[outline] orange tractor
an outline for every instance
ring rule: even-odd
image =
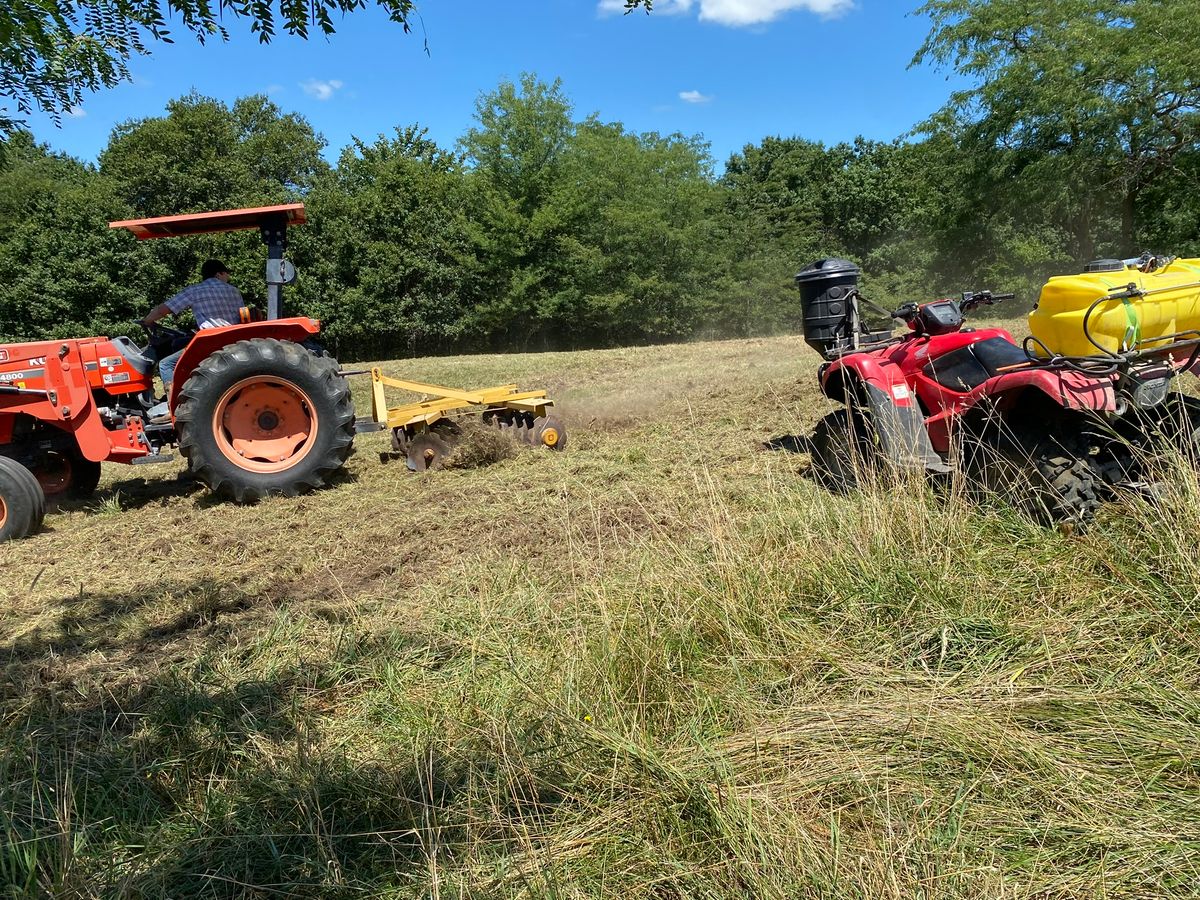
[[[153,327],[145,348],[126,337],[98,337],[0,345],[0,541],[23,537],[40,529],[48,497],[85,497],[97,488],[103,461],[141,465],[171,461],[170,447],[177,445],[193,473],[215,493],[238,502],[253,502],[272,493],[291,496],[322,486],[348,459],[356,432],[393,429],[393,450],[407,454],[410,470],[437,468],[457,432],[456,418],[482,413],[484,421],[510,430],[517,423],[526,441],[555,449],[565,446],[565,429],[547,413],[552,403],[542,391],[518,392],[514,385],[477,394],[408,382],[392,382],[376,371],[373,418],[356,422],[346,371],[314,342],[321,323],[306,317],[282,318],[282,287],[295,281],[295,269],[285,257],[287,227],[306,222],[303,204],[286,205],[111,223],[144,239],[258,229],[267,247],[268,317],[254,322],[246,309],[239,325],[201,330],[192,335]],[[156,357],[172,351],[164,342],[186,343],[167,400],[170,416],[150,416],[157,401],[153,382]],[[385,381],[423,395],[419,402],[388,410],[380,392]]]

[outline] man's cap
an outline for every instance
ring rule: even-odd
[[[221,273],[228,273],[228,267],[221,261],[214,259],[209,259],[201,266],[201,278],[206,280],[213,277]]]

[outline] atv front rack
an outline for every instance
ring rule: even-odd
[[[1147,339],[1124,351],[1117,352],[1107,351],[1084,357],[1074,357],[1055,354],[1033,335],[1024,339],[1023,348],[1034,363],[1053,368],[1068,368],[1093,377],[1126,374],[1139,363],[1160,361],[1179,371],[1192,370],[1200,361],[1200,331],[1190,330]]]

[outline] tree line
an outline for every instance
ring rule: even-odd
[[[619,123],[577,115],[563,86],[529,74],[480,95],[472,127],[451,147],[438,146],[418,124],[352,143],[329,165],[324,140],[304,118],[256,95],[228,104],[192,93],[168,104],[165,114],[120,124],[93,165],[54,152],[24,130],[9,135],[0,172],[0,341],[131,332],[146,311],[195,277],[204,258],[221,256],[251,303],[264,305],[263,252],[255,233],[143,242],[106,226],[112,220],[303,200],[310,224],[291,230],[289,252],[302,276],[286,294],[287,309],[322,319],[327,340],[341,358],[359,359],[480,350],[565,349],[774,332],[799,327],[794,272],[820,256],[845,256],[864,267],[864,290],[884,305],[981,288],[1013,290],[1028,304],[1049,274],[1072,271],[1098,256],[1127,257],[1143,249],[1200,256],[1200,89],[1192,72],[1200,14],[1153,0],[1048,0],[1035,11],[1015,0],[935,0],[922,9],[934,25],[915,62],[952,66],[977,80],[904,140],[826,145],[799,137],[765,137],[729,157],[721,174],[702,136],[632,132]]]

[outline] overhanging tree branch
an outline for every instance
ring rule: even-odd
[[[327,36],[334,33],[333,13],[347,14],[376,5],[407,33],[416,10],[415,0],[217,0],[216,4],[208,0],[10,0],[0,6],[0,102],[7,98],[9,110],[0,107],[0,133],[13,126],[15,116],[41,110],[56,120],[82,102],[84,94],[128,80],[130,58],[147,54],[150,42],[173,42],[170,19],[177,19],[182,29],[202,43],[211,38],[228,40],[225,21],[244,21],[263,44],[271,41],[279,31],[305,39],[314,27]]]

